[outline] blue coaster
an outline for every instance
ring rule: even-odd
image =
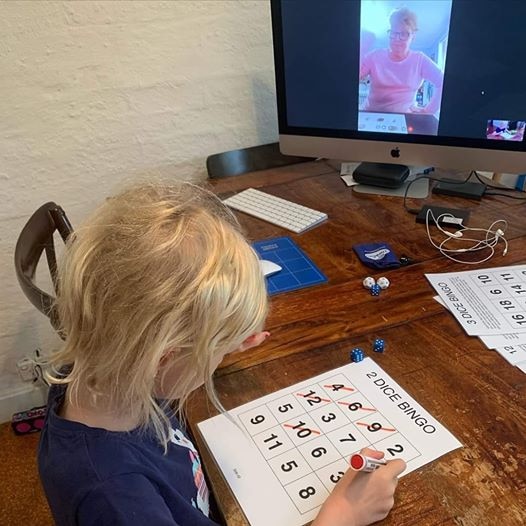
[[[326,277],[303,251],[288,237],[280,237],[252,243],[253,247],[262,259],[273,261],[283,268],[280,272],[267,278],[267,287],[269,295],[273,295],[312,286],[321,283],[328,282]]]

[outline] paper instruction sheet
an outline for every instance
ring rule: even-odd
[[[526,333],[508,333],[506,334],[491,336],[479,336],[480,341],[490,349],[494,350],[507,360],[509,363],[518,367],[524,372],[526,365]],[[440,296],[435,296],[434,299],[448,310],[450,310]]]
[[[496,335],[507,333],[526,333],[526,265],[513,266],[484,269],[472,271],[432,274],[425,275],[440,296],[446,306],[469,335],[483,336]]]

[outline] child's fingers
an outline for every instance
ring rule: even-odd
[[[389,470],[390,475],[394,477],[398,477],[406,468],[406,463],[404,460],[400,459],[389,460],[385,467],[382,466],[382,469],[387,470],[385,471]]]
[[[382,451],[375,450],[368,448],[363,448],[360,452],[360,454],[379,460],[383,458],[384,456],[384,452]]]

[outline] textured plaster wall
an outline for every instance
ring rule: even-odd
[[[204,165],[207,154],[274,141],[277,137],[269,3],[265,1],[175,1],[30,2],[0,1],[0,251],[0,401],[9,402],[0,407],[0,419],[17,407],[13,396],[28,389],[18,378],[14,363],[40,345],[47,352],[59,343],[46,319],[31,306],[18,288],[12,262],[16,238],[27,218],[41,204],[51,199],[64,206],[74,225],[121,182],[150,174],[196,180],[206,177]]]

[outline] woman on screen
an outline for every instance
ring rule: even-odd
[[[360,80],[370,77],[370,90],[362,110],[380,112],[409,113],[418,113],[435,114],[440,107],[443,79],[443,74],[439,67],[427,56],[419,51],[411,51],[411,45],[418,29],[416,14],[407,8],[400,8],[393,11],[390,16],[389,49],[376,49],[365,55],[361,62],[360,69]],[[426,79],[433,85],[432,95],[428,103],[424,106],[418,106],[416,100],[416,93]]]

